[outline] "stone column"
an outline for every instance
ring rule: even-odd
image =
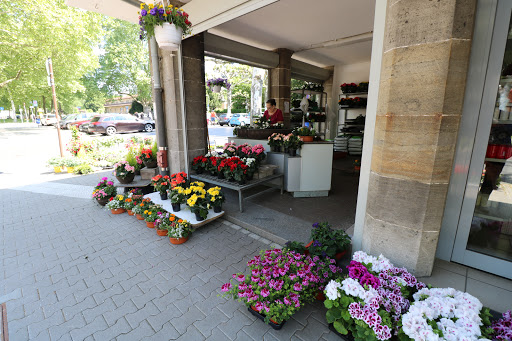
[[[204,36],[200,34],[186,39],[182,42],[184,91],[187,145],[187,149],[189,164],[193,157],[205,153],[207,146],[206,96],[204,65]],[[160,50],[161,60],[160,66],[163,89],[163,96],[168,152],[168,157],[170,173],[174,173],[186,170],[185,143],[183,136],[183,128],[181,94],[181,81],[179,72],[178,55],[177,51],[171,52]]]
[[[293,51],[281,48],[274,51],[279,54],[279,63],[277,67],[270,70],[269,74],[270,98],[274,98],[276,101],[277,107],[282,110],[284,118],[284,124],[287,128],[290,124],[290,113],[291,81],[291,58]],[[288,102],[288,111],[285,110],[285,102]]]
[[[436,1],[410,0],[406,1],[388,0],[380,86],[373,149],[366,215],[362,241],[363,250],[374,255],[383,254],[398,266],[404,266],[418,276],[427,276],[431,274],[439,235],[462,110],[473,28],[476,0],[450,0]]]

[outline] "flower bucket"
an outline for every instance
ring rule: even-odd
[[[127,184],[131,183],[134,179],[135,175],[135,173],[130,173],[125,177],[123,178],[116,176],[117,180],[122,184]]]
[[[145,219],[141,216],[143,215],[137,214],[136,214],[136,218],[139,220],[143,220]]]
[[[212,91],[215,93],[220,93],[221,89],[221,86],[219,85],[214,85]]]
[[[133,216],[134,214],[132,210],[127,210],[128,215]]]
[[[154,222],[150,222],[146,221],[146,226],[149,228],[154,228],[155,226],[154,227]]]
[[[154,27],[155,38],[157,42],[159,47],[163,50],[170,51],[177,51],[182,40],[182,34],[183,32],[181,28],[177,27],[173,24],[168,23],[164,23],[162,26],[158,25]]]
[[[171,243],[172,244],[177,245],[185,243],[188,239],[188,237],[179,238],[175,238],[171,237],[169,238]]]
[[[61,173],[62,171],[62,169],[59,165],[58,167],[54,167],[54,173]]]
[[[168,232],[167,230],[156,229],[157,235],[160,236],[167,236]]]
[[[299,136],[300,139],[304,142],[313,142],[313,136]]]
[[[259,312],[257,310],[254,306],[250,306],[252,307],[248,308],[249,312],[258,318],[263,321],[265,318],[265,316]],[[280,324],[277,324],[274,320],[270,319],[269,325],[275,330],[279,330],[282,328],[286,321],[284,321]]]
[[[119,209],[111,209],[111,213],[114,214],[121,214],[125,212],[126,212],[126,210],[122,208],[117,208]]]
[[[73,173],[74,171],[74,167],[67,167],[67,173]]]

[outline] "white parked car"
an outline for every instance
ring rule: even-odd
[[[54,125],[57,123],[57,119],[55,114],[45,114],[41,120],[41,124],[44,126]]]

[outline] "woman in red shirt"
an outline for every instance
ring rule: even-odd
[[[271,120],[270,121],[270,124],[283,124],[284,120],[283,114],[281,110],[277,108],[276,107],[276,103],[275,99],[268,99],[266,103],[267,110],[265,111],[263,116],[267,119]]]

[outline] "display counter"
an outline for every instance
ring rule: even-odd
[[[317,197],[328,196],[331,185],[333,150],[333,143],[322,141],[304,143],[298,152],[296,157],[292,157],[284,153],[270,152],[270,147],[267,140],[259,140],[230,137],[228,142],[233,142],[239,145],[247,143],[253,146],[257,144],[262,144],[267,153],[267,163],[276,165],[278,168],[278,172],[284,174],[284,184],[285,190],[293,194],[294,197]]]

